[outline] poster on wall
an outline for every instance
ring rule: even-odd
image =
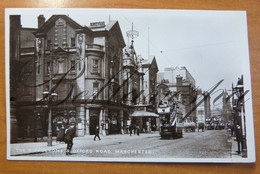
[[[148,162],[243,163],[255,163],[255,149],[251,82],[247,24],[247,15],[245,11],[173,10],[128,9],[38,9],[7,8],[5,12],[5,47],[7,131],[7,160],[69,161],[136,162]]]

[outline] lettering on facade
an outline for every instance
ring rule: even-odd
[[[90,27],[93,28],[98,28],[105,27],[105,22],[92,22],[94,23],[90,23]]]

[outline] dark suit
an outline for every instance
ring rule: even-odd
[[[99,127],[96,127],[95,131],[94,142],[97,136],[99,139],[100,140],[101,140],[99,136]]]
[[[69,127],[66,132],[64,138],[65,143],[67,144],[66,155],[67,155],[71,154],[71,150],[73,145],[73,139],[75,136],[75,131],[76,133],[75,127]]]

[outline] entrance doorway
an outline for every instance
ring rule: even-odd
[[[99,114],[100,110],[94,109],[92,110],[90,110],[90,114],[89,127],[89,131],[90,135],[94,135],[95,134],[95,130],[96,126],[99,126]]]

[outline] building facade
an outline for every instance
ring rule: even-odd
[[[38,16],[38,28],[20,28],[17,32],[17,38],[10,45],[17,45],[17,58],[10,57],[12,63],[10,67],[16,67],[16,70],[11,70],[12,74],[19,72],[20,81],[16,89],[11,89],[12,98],[16,98],[15,112],[18,132],[18,137],[23,137],[46,136],[48,127],[49,103],[43,94],[55,92],[58,96],[52,104],[52,132],[54,136],[62,124],[77,123],[77,136],[82,136],[88,134],[94,134],[96,125],[100,125],[100,133],[107,134],[120,133],[123,128],[123,108],[121,100],[123,94],[121,89],[123,69],[123,49],[125,45],[120,27],[117,21],[111,21],[107,24],[100,22],[91,23],[89,27],[81,26],[66,15],[54,15],[46,21],[43,15]],[[18,60],[19,65],[13,66],[13,59]],[[15,79],[15,75],[11,75],[11,80]],[[20,25],[20,21],[16,21],[16,25]],[[17,67],[20,67],[20,71],[17,71]],[[13,86],[16,82],[10,82]],[[10,27],[12,32],[14,27]]]
[[[53,136],[57,135],[58,131],[62,125],[66,126],[73,122],[76,123],[76,135],[81,136],[94,134],[96,125],[100,127],[100,131],[103,135],[123,133],[126,133],[130,123],[137,118],[131,116],[142,104],[147,111],[155,112],[156,100],[154,99],[156,95],[156,80],[158,69],[155,57],[150,62],[142,63],[142,59],[137,59],[133,44],[126,47],[118,21],[100,22],[94,22],[87,26],[82,26],[67,16],[65,15],[53,15],[46,22],[44,15],[38,16],[38,28],[25,28],[21,27],[20,16],[15,16],[11,17],[10,40],[10,64],[11,70],[10,81],[11,85],[12,125],[12,137],[24,138],[31,137],[40,137],[47,136],[50,127]],[[141,124],[141,129],[147,125],[149,130],[154,120],[145,116],[144,120]]]

